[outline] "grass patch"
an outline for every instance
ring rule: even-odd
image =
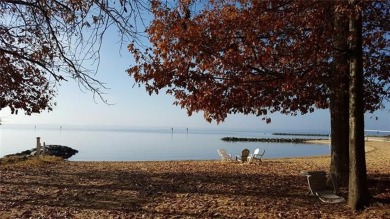
[[[24,156],[10,156],[8,157],[4,157],[0,159],[0,165],[5,166],[25,167],[35,167],[43,165],[43,164],[52,163],[63,161],[63,159],[59,157],[53,156],[47,156],[39,157],[32,156],[28,157]]]

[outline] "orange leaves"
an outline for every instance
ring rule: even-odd
[[[134,51],[138,68],[133,68],[131,75],[143,79],[137,82],[149,84],[148,91],[164,88],[177,99],[176,103],[188,109],[189,113],[202,110],[206,119],[221,121],[230,113],[239,113],[260,115],[277,111],[294,114],[311,112],[317,106],[322,108],[328,106],[330,84],[332,80],[330,73],[335,69],[333,65],[335,50],[333,41],[338,29],[334,28],[333,12],[340,9],[326,1],[256,1],[236,0],[221,1],[215,0],[203,5],[202,10],[194,10],[195,1],[179,1],[178,5],[172,8],[159,2],[154,5],[155,18],[148,30],[149,38],[154,46],[142,56],[138,56],[138,51]],[[376,40],[384,35],[380,30],[379,33],[367,39],[365,44],[375,44],[375,48],[382,48],[386,40]],[[373,80],[387,78],[385,84],[390,84],[389,77],[384,77],[381,69],[380,77],[374,76]],[[375,87],[378,93],[382,92],[378,82]],[[367,69],[377,65],[366,64]],[[371,76],[379,73],[371,70]],[[374,58],[370,63],[376,63]],[[383,58],[380,62],[383,67]],[[187,11],[191,16],[186,16]],[[370,50],[373,54],[375,49]]]

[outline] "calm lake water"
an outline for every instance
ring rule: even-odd
[[[214,160],[219,159],[216,148],[224,148],[233,155],[239,155],[244,148],[248,148],[252,152],[257,148],[266,149],[265,158],[294,157],[330,154],[329,145],[303,144],[279,143],[245,142],[225,142],[220,139],[224,137],[272,138],[306,138],[303,136],[274,136],[271,132],[248,130],[229,130],[197,129],[175,128],[172,132],[172,128],[120,128],[116,127],[112,128],[104,127],[57,127],[19,126],[4,125],[0,127],[0,157],[10,154],[33,148],[36,144],[36,137],[41,137],[41,142],[48,144],[53,144],[69,146],[80,151],[68,160],[79,161],[151,161],[174,160]],[[308,137],[307,138],[320,138],[322,137]]]

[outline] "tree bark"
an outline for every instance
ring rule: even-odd
[[[349,97],[344,87],[344,89],[337,88],[332,91],[330,102],[331,126],[331,155],[330,172],[336,177],[338,185],[343,186],[348,186],[349,168],[349,151],[348,147],[349,143],[349,122],[348,118],[349,108]]]
[[[334,14],[333,20],[334,30],[333,41],[334,39],[334,55],[333,68],[331,73],[330,86],[331,91],[330,98],[331,137],[331,158],[330,171],[336,178],[338,185],[343,186],[348,186],[349,168],[349,92],[349,77],[348,48],[347,37],[348,39],[348,21],[341,13],[336,11],[337,2],[334,2],[333,8]]]
[[[350,132],[349,137],[349,151],[350,161],[349,166],[350,170],[349,177],[349,188],[348,203],[351,208],[358,211],[368,205],[370,198],[367,181],[366,162],[365,158],[364,125],[363,81],[362,41],[362,20],[361,13],[357,7],[359,1],[351,0],[349,2],[352,9],[349,20],[349,28],[350,34],[349,38],[350,58],[350,82],[349,91],[350,95],[349,108],[350,112],[349,117],[349,128]]]

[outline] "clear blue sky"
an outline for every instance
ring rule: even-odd
[[[94,100],[92,92],[81,92],[76,82],[72,81],[64,83],[59,87],[58,95],[55,99],[57,104],[52,112],[26,116],[21,112],[17,115],[11,115],[8,109],[0,110],[0,116],[5,124],[27,124],[38,125],[42,124],[71,125],[99,125],[141,127],[159,127],[220,128],[257,129],[266,130],[282,129],[295,130],[330,130],[329,110],[319,110],[311,114],[296,117],[277,114],[271,115],[272,123],[267,125],[260,117],[240,115],[229,115],[224,123],[218,125],[214,122],[210,124],[203,119],[203,114],[201,113],[188,117],[185,109],[172,105],[174,100],[172,96],[162,94],[149,96],[144,89],[134,85],[133,79],[129,77],[125,71],[132,63],[132,56],[124,47],[121,52],[114,33],[107,39],[103,45],[100,68],[96,78],[105,83],[110,89],[106,91],[105,98],[114,105],[106,105],[99,99]],[[389,111],[381,111],[374,114],[366,114],[366,129],[390,130],[390,115]],[[389,110],[390,103],[386,105]]]

